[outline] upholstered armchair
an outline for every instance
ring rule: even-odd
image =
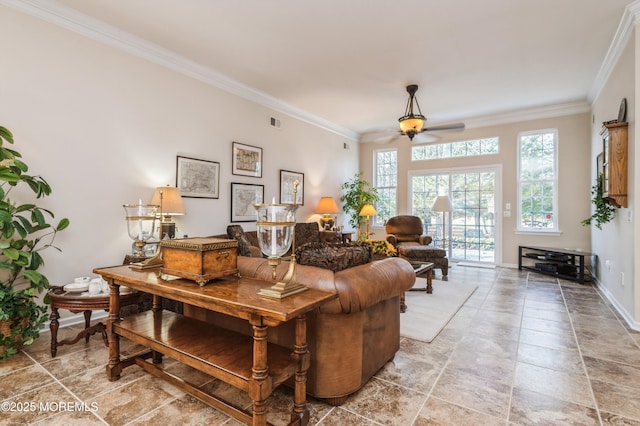
[[[446,251],[429,245],[432,241],[431,237],[423,234],[424,229],[422,221],[419,217],[408,215],[401,215],[390,218],[386,224],[387,241],[396,247],[399,256],[410,261],[429,262],[434,264],[434,269],[440,269],[444,278],[448,275],[448,260],[446,257]]]

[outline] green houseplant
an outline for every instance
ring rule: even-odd
[[[599,174],[596,183],[592,188],[590,193],[594,196],[591,200],[595,207],[594,213],[589,217],[580,222],[584,226],[588,226],[593,222],[598,229],[602,230],[602,225],[611,221],[615,215],[615,207],[608,203],[606,199],[603,196],[603,174]]]
[[[361,173],[356,173],[353,178],[342,185],[343,194],[341,199],[345,213],[350,216],[349,223],[354,229],[358,230],[361,224],[362,218],[359,213],[365,204],[372,204],[379,200],[377,189],[372,187],[370,183],[363,179]]]
[[[31,344],[39,335],[39,331],[48,317],[46,308],[33,299],[50,285],[47,278],[38,271],[44,264],[40,251],[51,247],[58,248],[52,245],[57,233],[69,226],[69,219],[63,218],[54,228],[48,221],[54,218],[53,212],[28,202],[22,203],[25,197],[40,199],[51,194],[51,188],[44,178],[27,174],[28,166],[22,161],[20,152],[4,147],[4,143],[13,144],[13,135],[7,128],[0,126],[0,359],[4,359],[16,353],[21,346]],[[25,189],[19,189],[15,200],[9,197],[12,191],[19,186]]]

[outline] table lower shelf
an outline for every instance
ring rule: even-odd
[[[253,338],[168,311],[162,310],[157,312],[148,311],[128,317],[113,324],[116,335],[122,336],[228,383],[247,392],[252,376]],[[292,349],[269,343],[267,347],[269,372],[274,388],[295,374],[297,365],[292,358]]]

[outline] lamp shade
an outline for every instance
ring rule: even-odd
[[[372,216],[377,215],[377,212],[372,204],[365,204],[359,213],[360,216]]]
[[[185,209],[179,189],[174,187],[166,186],[156,188],[150,204],[161,206],[163,216],[170,216],[185,215]]]
[[[450,199],[448,195],[439,195],[435,200],[432,206],[432,211],[439,212],[448,212],[452,211],[452,204]]]
[[[335,201],[333,197],[322,197],[320,200],[316,209],[316,213],[323,214],[336,214],[340,212]]]

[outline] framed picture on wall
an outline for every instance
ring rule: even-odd
[[[237,183],[231,182],[231,222],[251,222],[257,220],[257,213],[253,205],[254,204],[263,203],[264,191],[264,185]]]
[[[296,172],[285,170],[280,170],[280,204],[295,204],[304,205],[304,173]],[[293,189],[295,180],[299,182],[296,195],[296,200],[293,199]]]
[[[256,177],[262,177],[262,148],[234,142],[232,144],[232,174],[236,175]]]
[[[176,185],[183,197],[200,198],[208,198],[219,199],[219,193],[220,163],[218,162],[198,159],[180,156],[177,156]]]

